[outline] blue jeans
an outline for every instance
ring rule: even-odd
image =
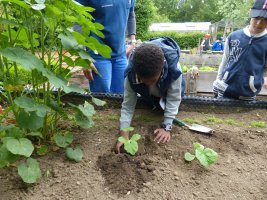
[[[93,74],[94,80],[90,82],[89,86],[91,92],[95,92],[114,93],[123,93],[124,87],[124,72],[127,66],[127,60],[126,55],[124,55],[118,58],[109,58],[111,59],[103,58],[98,59],[100,58],[95,59],[95,63],[94,64],[100,74],[101,75],[98,75],[93,72]]]

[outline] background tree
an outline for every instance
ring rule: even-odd
[[[157,9],[152,1],[153,0],[137,0],[136,3],[135,10],[136,18],[137,36],[137,37],[142,38],[142,36],[146,34],[147,31],[150,24],[155,20],[156,16]]]
[[[234,23],[235,27],[235,28],[239,28],[244,26],[244,25],[248,24],[249,14],[250,8],[252,7],[254,0],[242,0],[238,1],[234,0],[219,0],[218,3],[219,8],[218,13],[220,13],[223,17],[225,19],[229,20]],[[231,12],[228,11],[232,10],[231,11]]]

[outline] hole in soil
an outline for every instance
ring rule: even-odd
[[[153,172],[155,168],[150,160],[138,157],[133,157],[126,154],[120,154],[110,153],[112,154],[107,154],[99,157],[97,162],[97,166],[101,169],[102,174],[105,179],[105,186],[108,187],[111,192],[116,193],[120,195],[124,195],[131,191],[139,192],[141,188],[143,188],[147,182],[152,181],[154,176]]]

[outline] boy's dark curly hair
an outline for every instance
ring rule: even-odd
[[[158,46],[154,44],[148,43],[143,43],[143,44],[136,48],[133,57],[133,67],[137,75],[143,78],[149,78],[159,74],[162,71],[164,63],[164,54],[161,48]]]

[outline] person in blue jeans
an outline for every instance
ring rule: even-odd
[[[217,41],[213,43],[215,44],[212,45],[212,51],[224,51],[224,49],[223,38],[221,37],[219,37]]]
[[[103,25],[104,27],[103,33],[105,37],[101,38],[93,34],[90,34],[103,44],[108,45],[112,49],[111,58],[106,58],[102,57],[94,52],[89,50],[88,53],[96,61],[90,65],[96,68],[100,75],[94,73],[91,69],[87,69],[83,71],[85,76],[89,81],[89,88],[91,92],[116,93],[123,93],[124,77],[124,72],[127,66],[127,59],[126,54],[132,47],[136,41],[135,34],[136,36],[136,22],[134,10],[135,0],[119,0],[121,1],[113,0],[77,0],[75,1],[85,6],[92,7],[96,9],[91,13],[95,21]],[[125,40],[126,28],[128,35],[128,49],[126,49]]]

